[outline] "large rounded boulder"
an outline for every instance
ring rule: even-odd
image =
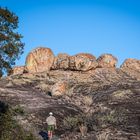
[[[116,57],[115,57],[111,54],[105,54],[101,55],[97,60],[98,64],[98,67],[103,68],[115,68],[118,61]]]
[[[69,61],[70,57],[68,54],[64,53],[59,53],[61,54],[58,54],[55,58],[52,66],[51,69],[56,70],[61,69],[65,70],[69,69],[69,63],[70,59]]]
[[[93,69],[95,69],[97,66],[98,65],[96,61],[96,57],[91,54],[85,53],[80,53],[74,56],[71,56],[70,59],[70,66],[69,66],[71,70],[86,71]]]
[[[50,48],[46,48],[40,47],[33,50],[33,51],[29,53],[26,59],[26,66],[29,73],[43,72],[46,71],[50,70],[51,67],[53,63],[54,59],[54,55],[51,49]]]
[[[121,69],[127,69],[125,68],[135,70],[140,72],[140,60],[129,58],[130,59],[126,59],[121,66]]]

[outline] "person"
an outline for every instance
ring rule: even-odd
[[[54,117],[52,112],[50,112],[49,115],[50,116],[46,118],[46,122],[48,126],[47,127],[48,132],[49,140],[51,140],[55,129],[57,129],[56,122],[56,118]]]

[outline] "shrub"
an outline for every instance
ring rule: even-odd
[[[65,118],[64,119],[63,123],[66,129],[71,130],[77,129],[79,125],[82,121],[82,118],[77,115],[75,116],[69,116]]]
[[[88,117],[88,115],[80,114],[79,115],[71,116],[69,116],[65,118],[64,119],[63,123],[66,128],[70,130],[74,129],[75,128],[76,129],[80,127],[82,125],[87,126],[89,130],[93,130],[94,125],[95,127],[96,122],[94,121],[96,121],[93,115],[89,115]]]
[[[81,114],[82,115],[69,116],[64,119],[64,127],[69,130],[74,131],[80,131],[82,136],[85,136],[87,134],[88,128],[86,124],[87,122],[86,121],[86,117]]]
[[[24,115],[25,113],[24,109],[19,105],[18,105],[12,110],[17,114]]]
[[[36,140],[36,139],[31,132],[26,132],[16,121],[13,116],[15,115],[13,110],[8,108],[5,113],[1,113],[0,116],[0,140]],[[18,109],[17,109],[18,111],[20,110]]]

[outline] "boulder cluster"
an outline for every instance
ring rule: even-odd
[[[30,52],[26,58],[26,62],[25,66],[17,66],[13,68],[11,75],[21,74],[26,73],[38,73],[53,70],[63,70],[82,71],[86,71],[93,70],[97,68],[115,68],[118,61],[117,58],[110,54],[104,54],[100,56],[100,57],[96,59],[96,57],[91,54],[87,53],[81,53],[71,56],[65,53],[61,53],[56,56],[55,56],[50,48],[39,47]],[[122,65],[121,67],[123,68],[126,67],[140,69],[140,60],[131,59],[127,59]]]

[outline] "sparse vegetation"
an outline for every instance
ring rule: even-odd
[[[32,133],[31,132],[27,132],[21,127],[23,126],[20,126],[14,118],[13,116],[15,115],[15,112],[16,111],[16,113],[23,113],[21,108],[19,108],[19,107],[15,110],[13,110],[6,105],[1,108],[5,108],[5,111],[1,112],[0,113],[0,140],[36,140]]]
[[[93,130],[93,128],[95,125],[95,118],[91,115],[87,116],[89,115],[80,114],[79,115],[71,116],[69,116],[65,118],[64,119],[63,123],[66,128],[70,130],[75,129],[79,129],[79,128],[82,124],[82,126],[86,126],[89,128],[87,129]]]
[[[77,128],[80,121],[81,121],[79,117],[80,116],[69,116],[65,118],[63,122],[63,123],[66,128],[67,129],[72,130]]]
[[[63,123],[64,123],[65,128],[69,129],[67,130],[76,131],[80,131],[82,136],[85,136],[87,133],[88,127],[86,125],[86,119],[82,117],[84,116],[80,115],[82,116],[78,115],[75,115],[77,116],[69,116],[65,118]]]
[[[22,109],[24,108],[19,105],[18,105],[14,108],[13,109],[14,113],[21,115],[24,115],[25,113],[24,109]]]
[[[0,81],[1,89],[1,95],[2,99],[10,104],[12,108],[10,115],[1,117],[2,123],[0,121],[0,140],[34,140],[32,133],[33,132],[37,138],[38,130],[46,130],[47,126],[44,122],[46,117],[50,111],[52,111],[57,120],[57,128],[55,131],[55,135],[59,137],[63,140],[79,140],[83,139],[88,140],[96,138],[103,139],[136,139],[139,135],[140,118],[139,117],[139,94],[140,90],[139,87],[140,83],[135,81],[131,78],[129,82],[128,76],[123,82],[121,77],[120,82],[117,77],[116,80],[113,84],[112,81],[116,78],[110,78],[111,71],[105,74],[105,70],[99,70],[102,74],[96,75],[101,79],[105,80],[105,82],[99,81],[95,81],[97,77],[93,74],[87,79],[93,83],[93,84],[87,81],[82,83],[80,81],[86,80],[88,76],[88,73],[83,73],[83,78],[80,74],[76,74],[78,78],[70,77],[72,80],[68,82],[68,88],[65,93],[60,96],[55,96],[49,97],[52,88],[55,83],[59,82],[59,80],[64,78],[63,70],[59,76],[60,71],[51,71],[50,76],[56,74],[53,78],[48,79],[38,78],[42,76],[36,77],[32,74],[22,75],[25,77],[29,77],[29,83],[27,78],[12,77],[3,79]],[[117,71],[117,76],[115,73],[112,77],[119,76],[124,78],[125,75],[121,72]],[[8,87],[4,85],[10,80],[15,83]],[[3,103],[3,113],[6,109],[6,107]],[[109,80],[112,82],[109,85]],[[25,82],[25,85],[21,84]],[[42,90],[40,89],[42,84]],[[14,105],[19,103],[19,105]],[[26,131],[23,129],[24,127]]]
[[[93,101],[92,96],[85,96],[83,100],[85,105],[89,106],[92,105]]]

